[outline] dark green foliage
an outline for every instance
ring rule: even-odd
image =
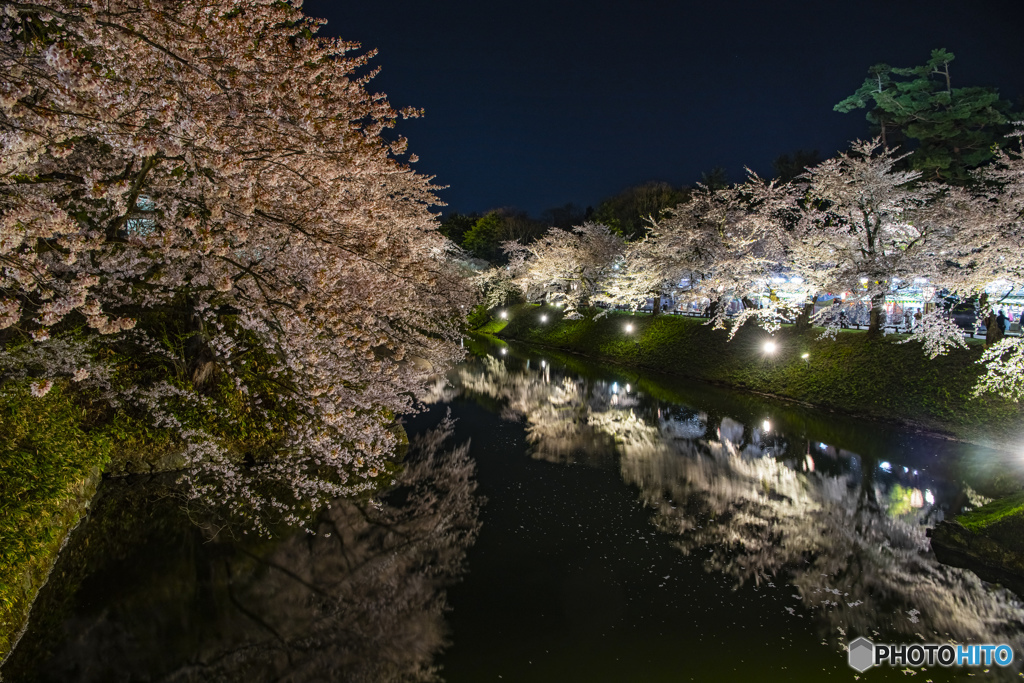
[[[465,235],[462,246],[478,257],[493,262],[502,262],[504,258],[502,243],[515,240],[525,244],[532,241],[544,233],[546,229],[542,223],[531,218],[523,212],[503,209],[489,212],[477,220],[472,227]]]
[[[41,399],[30,395],[29,380],[9,380],[0,385],[0,655],[6,653],[64,539],[82,515],[101,472],[113,474],[178,469],[184,465],[181,440],[176,431],[156,426],[151,412],[137,401],[123,401],[116,407],[75,383],[60,381]],[[184,390],[180,396],[162,402],[185,429],[203,430],[227,448],[229,456],[241,462],[258,463],[274,457],[288,427],[297,421],[296,410],[287,397],[294,390],[286,376],[269,373],[273,359],[249,332],[232,330],[239,343],[232,357],[235,375],[247,384],[248,394],[237,389],[231,376],[213,361],[205,346],[203,330],[178,307],[141,310],[137,325],[165,347],[169,355],[155,354],[133,343],[129,334],[97,351],[99,358],[113,370],[112,383],[115,388],[146,387],[162,381]],[[391,462],[376,483],[386,487],[401,464]],[[233,314],[224,314],[218,321],[229,329],[235,326]],[[265,415],[253,409],[256,401],[268,410]],[[379,415],[384,423],[392,422],[393,415]],[[208,510],[220,524],[220,511]]]
[[[467,323],[470,330],[476,330],[480,328],[490,321],[491,321],[491,316],[486,304],[479,304],[473,309],[467,317]]]
[[[649,219],[659,220],[664,212],[688,200],[690,191],[685,188],[677,189],[664,182],[649,182],[642,185],[627,188],[616,195],[602,202],[592,216],[594,221],[607,226],[614,232],[630,240],[638,239],[646,234],[650,226]]]
[[[909,160],[913,168],[921,171],[925,179],[961,183],[969,180],[969,171],[991,159],[993,147],[1000,145],[1011,127],[1009,122],[1021,116],[1011,112],[1011,103],[1000,98],[997,89],[983,87],[953,88],[949,66],[955,55],[943,49],[936,49],[925,65],[908,68],[895,68],[883,63],[869,68],[869,76],[855,93],[834,106],[836,111],[849,112],[855,109],[867,109],[866,119],[875,127],[887,146],[898,146],[904,139],[916,141],[916,148]]]
[[[466,235],[473,227],[480,218],[479,214],[473,213],[466,215],[455,212],[451,214],[442,220],[439,227],[439,231],[449,239],[463,247]]]
[[[772,164],[776,179],[783,183],[791,181],[805,172],[806,168],[818,165],[823,161],[817,149],[809,151],[800,149],[791,154],[783,154],[776,158]]]
[[[551,208],[544,211],[541,216],[541,222],[547,227],[553,227],[565,230],[581,225],[592,217],[593,213],[593,209],[589,207],[586,210],[572,203],[568,203],[560,207]]]
[[[700,184],[711,190],[719,190],[727,188],[729,185],[728,173],[724,167],[718,166],[709,171],[701,173]]]
[[[496,212],[491,212],[478,219],[465,235],[462,245],[476,256],[489,260],[494,260],[500,256],[500,244],[502,236],[501,216]]]
[[[115,383],[125,386],[147,386],[164,381],[185,391],[182,397],[166,400],[165,404],[186,429],[198,429],[208,433],[228,447],[234,457],[251,462],[264,460],[272,456],[286,429],[298,417],[287,396],[294,390],[286,376],[275,377],[269,372],[274,360],[253,334],[236,328],[233,314],[220,316],[220,323],[230,330],[239,343],[231,360],[235,374],[249,389],[247,394],[237,388],[231,376],[211,360],[204,341],[204,332],[179,310],[169,308],[144,311],[137,326],[146,330],[170,352],[170,357],[146,352],[127,339],[111,345],[105,353],[105,360],[116,368]],[[110,472],[115,473],[169,469],[157,466],[160,460],[179,448],[177,437],[169,431],[153,428],[150,413],[143,406],[122,404],[116,411],[104,410],[94,420],[109,430],[114,441]],[[266,408],[266,419],[253,409],[256,404]],[[195,392],[203,403],[189,399]]]
[[[762,350],[769,334],[748,324],[729,342],[725,331],[711,329],[704,320],[673,316],[627,315],[615,312],[599,320],[587,319],[554,323],[558,316],[557,309],[546,309],[550,323],[539,324],[537,307],[511,308],[509,325],[500,333],[502,337],[551,346],[597,358],[780,396],[850,413],[904,422],[982,442],[1008,438],[1018,428],[1024,415],[1019,405],[995,396],[970,397],[982,367],[975,363],[983,350],[980,344],[929,361],[916,343],[898,344],[894,337],[871,338],[863,332],[841,331],[835,341],[817,339],[820,329],[801,332],[787,326],[773,337],[780,349],[769,357]],[[625,333],[625,323],[634,325],[634,333]]]

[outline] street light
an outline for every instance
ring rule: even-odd
[[[501,319],[507,319],[508,315],[507,311],[503,311],[505,310],[501,311],[499,315]]]
[[[633,324],[629,323],[625,325],[625,331],[630,334],[633,330]]]
[[[765,353],[769,354],[773,354],[777,349],[777,344],[773,341],[767,341],[764,345],[764,349]]]
[[[545,315],[541,315],[540,318],[540,322],[545,323],[547,322],[547,316]]]

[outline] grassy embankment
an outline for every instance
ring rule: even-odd
[[[958,517],[957,521],[973,533],[988,535],[1019,551],[1024,551],[1024,493],[1020,493],[990,503]]]
[[[991,502],[970,512],[958,516],[954,519],[940,522],[932,532],[932,548],[940,561],[956,566],[969,568],[985,580],[1000,583],[1024,597],[1024,493],[1018,493]]]
[[[66,379],[55,381],[52,389],[40,399],[30,394],[30,379],[12,380],[0,384],[0,659],[5,658],[26,622],[33,600],[46,579],[67,537],[86,512],[102,475],[171,470],[182,467],[181,445],[169,429],[156,429],[145,411],[126,402],[116,409],[96,393]],[[183,424],[206,429],[246,453],[257,449],[268,437],[268,432],[244,412],[236,390],[225,377],[218,377],[204,393],[224,412],[219,415],[186,402],[170,407]],[[186,389],[192,385],[156,366],[145,368],[127,358],[117,358],[114,385],[123,386],[130,377],[160,376]]]
[[[101,469],[109,462],[112,443],[108,435],[91,433],[83,427],[86,417],[81,407],[71,398],[65,385],[59,383],[43,398],[33,398],[24,384],[7,383],[0,398],[0,656],[5,656],[25,621],[35,595],[46,579],[53,563],[67,536],[78,522],[98,484]]]
[[[46,580],[66,538],[86,512],[101,476],[177,470],[185,464],[181,441],[172,430],[153,428],[153,418],[142,408],[123,401],[118,408],[78,384],[60,379],[43,398],[32,397],[28,379],[0,383],[0,662],[6,657],[26,622],[34,598]],[[257,398],[273,409],[269,420],[248,410],[252,396],[243,395],[226,374],[216,373],[198,389],[185,374],[159,359],[142,359],[106,352],[114,371],[113,383],[116,388],[164,380],[187,391],[198,391],[216,410],[183,399],[166,406],[185,427],[199,429],[214,436],[235,458],[272,459],[293,415],[291,410],[277,402],[275,383],[258,373],[263,357],[253,352],[252,375],[245,377]],[[402,428],[394,426],[399,445],[396,461],[400,461],[409,442]],[[390,468],[376,481],[387,487],[394,472]],[[384,415],[381,419],[390,422],[394,416]]]
[[[507,308],[508,321],[493,319],[476,330],[532,344],[554,347],[598,359],[786,398],[846,413],[905,423],[933,432],[991,445],[1007,444],[1018,439],[1024,416],[1022,406],[997,396],[972,397],[972,389],[982,370],[976,362],[983,350],[980,342],[929,361],[916,341],[900,345],[897,335],[873,338],[863,332],[842,330],[835,340],[819,339],[820,329],[801,332],[788,325],[771,338],[778,346],[774,354],[765,353],[764,345],[771,335],[749,324],[729,342],[725,331],[712,329],[701,319],[664,315],[612,313],[600,319],[563,320],[560,308],[521,305]],[[628,323],[634,331],[625,332]]]

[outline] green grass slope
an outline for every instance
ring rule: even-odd
[[[930,361],[916,342],[900,344],[900,336],[872,338],[862,331],[841,331],[835,340],[818,338],[820,329],[801,332],[786,326],[773,336],[752,325],[744,326],[730,342],[726,331],[712,329],[703,319],[664,315],[611,313],[599,319],[564,320],[559,308],[521,305],[507,308],[508,324],[498,333],[500,337],[557,348],[595,358],[783,397],[853,414],[898,421],[982,443],[1000,443],[1016,438],[1024,425],[1024,413],[1020,405],[992,394],[973,399],[971,393],[982,368],[976,363],[983,349],[979,343]],[[776,342],[777,350],[769,355],[763,348],[768,339]]]

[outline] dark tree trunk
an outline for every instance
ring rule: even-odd
[[[193,314],[190,324],[192,335],[188,340],[186,346],[187,374],[193,385],[197,389],[201,388],[213,375],[216,368],[215,358],[208,344],[206,326],[200,315]]]
[[[655,316],[659,314],[661,310],[662,297],[660,294],[654,298],[654,303],[652,311],[652,316]]]
[[[818,295],[815,295],[810,303],[805,304],[802,311],[797,317],[795,321],[795,329],[798,331],[805,331],[811,329],[811,318],[818,299]]]
[[[998,315],[993,311],[982,320],[986,328],[986,336],[985,340],[986,348],[998,342],[1004,336],[1002,328],[998,325]],[[979,306],[983,309],[988,305],[988,293],[983,293],[979,299]]]
[[[872,307],[870,311],[868,334],[870,336],[877,336],[881,335],[882,318],[884,314],[884,306],[885,294],[876,294],[871,298]]]
[[[986,328],[986,338],[985,340],[986,348],[1000,341],[1004,336],[1004,331],[999,323],[998,316],[995,312],[990,312],[984,321]]]

